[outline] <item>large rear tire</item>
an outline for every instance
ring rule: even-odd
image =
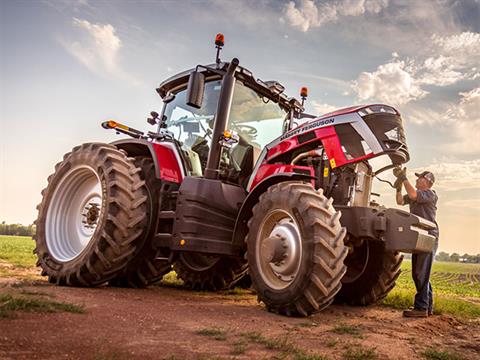
[[[126,287],[142,288],[160,281],[164,275],[171,271],[171,264],[165,259],[169,257],[169,252],[162,252],[154,248],[152,243],[155,233],[159,207],[159,200],[162,183],[155,175],[155,167],[152,159],[148,157],[135,157],[135,165],[141,169],[140,176],[145,181],[147,192],[147,214],[148,224],[145,232],[145,236],[139,244],[134,256],[127,265],[114,279],[110,280],[109,284],[113,286]]]
[[[291,181],[273,185],[263,194],[253,209],[253,215],[248,224],[249,230],[246,240],[250,276],[260,301],[264,302],[269,311],[292,316],[306,316],[329,305],[341,286],[341,280],[346,270],[343,262],[348,252],[343,242],[346,231],[339,222],[341,214],[332,207],[332,199],[326,199],[321,189],[317,191],[309,184]]]
[[[401,272],[401,264],[404,256],[397,252],[390,252],[386,251],[382,243],[371,241],[364,241],[358,246],[354,247],[354,251],[348,255],[346,261],[347,267],[347,271],[342,281],[342,288],[335,298],[336,302],[364,306],[373,304],[386,297],[389,292],[394,288],[396,280]]]
[[[173,266],[178,278],[182,279],[185,287],[195,290],[212,291],[220,290],[232,287],[236,283],[246,274],[247,269],[247,265],[245,261],[240,259],[214,256],[192,253],[180,253]]]
[[[43,199],[38,207],[39,213],[36,223],[37,229],[35,237],[36,247],[34,251],[38,256],[37,266],[42,267],[42,275],[48,276],[50,282],[62,285],[85,286],[94,286],[106,282],[126,266],[144,232],[146,224],[146,191],[145,184],[138,174],[140,170],[125,154],[112,145],[97,143],[88,143],[74,148],[71,153],[67,153],[62,161],[55,166],[55,173],[49,177],[47,187],[42,191]]]

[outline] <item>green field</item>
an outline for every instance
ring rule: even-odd
[[[443,313],[472,318],[480,318],[480,264],[471,264],[440,262],[434,262],[431,279],[434,292],[435,306],[435,313],[439,314]],[[5,236],[0,235],[0,277],[6,275],[11,276],[15,273],[10,269],[5,269],[1,266],[2,262],[10,264],[22,269],[35,267],[36,256],[32,252],[35,246],[34,241],[29,237]],[[382,303],[387,306],[398,308],[404,308],[412,305],[415,292],[413,282],[411,278],[411,261],[405,260],[402,265],[402,273],[397,281],[397,285]]]
[[[462,317],[473,318],[480,318],[480,264],[470,264],[446,262],[434,262],[432,270],[431,281],[434,294],[434,313],[439,314],[450,314]],[[396,287],[391,291],[385,300],[383,300],[383,304],[401,309],[412,306],[415,293],[415,289],[411,274],[411,260],[404,260],[402,264],[402,272],[396,283]]]
[[[36,257],[33,253],[33,249],[35,248],[35,243],[31,237],[14,236],[10,236],[0,235],[0,261],[7,262],[16,266],[24,268],[35,267]]]

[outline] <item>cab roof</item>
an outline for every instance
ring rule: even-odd
[[[261,96],[265,97],[279,104],[284,110],[288,111],[293,108],[296,113],[301,113],[305,110],[300,101],[293,97],[289,97],[283,93],[284,87],[278,81],[263,81],[254,77],[252,72],[239,65],[235,74],[236,79],[241,81],[242,83],[256,92]],[[199,65],[195,68],[190,69],[177,74],[163,81],[156,90],[162,99],[169,93],[174,93],[187,87],[190,73],[196,70],[202,71],[206,75],[206,80],[221,79],[226,72],[229,63],[225,62],[219,64]]]

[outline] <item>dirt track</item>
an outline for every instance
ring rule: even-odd
[[[36,285],[18,288],[2,287],[0,293],[20,291],[42,298],[84,305],[86,310],[85,314],[61,313],[46,314],[17,312],[14,318],[0,319],[0,359],[60,358],[91,359],[128,359],[132,358],[171,359],[200,359],[223,358],[249,359],[266,358],[293,358],[302,353],[323,355],[329,359],[344,359],[347,352],[375,351],[379,359],[409,359],[422,358],[421,353],[428,347],[453,352],[468,359],[477,359],[480,352],[480,324],[472,322],[468,324],[447,316],[434,316],[427,319],[410,320],[402,318],[400,311],[378,306],[365,308],[358,308],[336,305],[308,318],[288,318],[268,313],[256,300],[253,294],[223,294],[201,293],[166,287],[154,287],[142,290],[109,288],[87,289]],[[341,325],[356,331],[339,334],[331,331]],[[286,338],[289,342],[281,342],[278,338]],[[208,332],[220,329],[217,335]]]

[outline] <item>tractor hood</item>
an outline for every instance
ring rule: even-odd
[[[277,157],[298,151],[308,145],[311,149],[316,144],[324,149],[325,153],[333,167],[339,167],[343,165],[362,161],[385,154],[389,156],[393,165],[400,165],[410,160],[400,113],[391,106],[380,104],[372,104],[349,107],[332,112],[311,120],[287,132],[267,145],[267,150],[265,156],[267,162],[275,161]]]

